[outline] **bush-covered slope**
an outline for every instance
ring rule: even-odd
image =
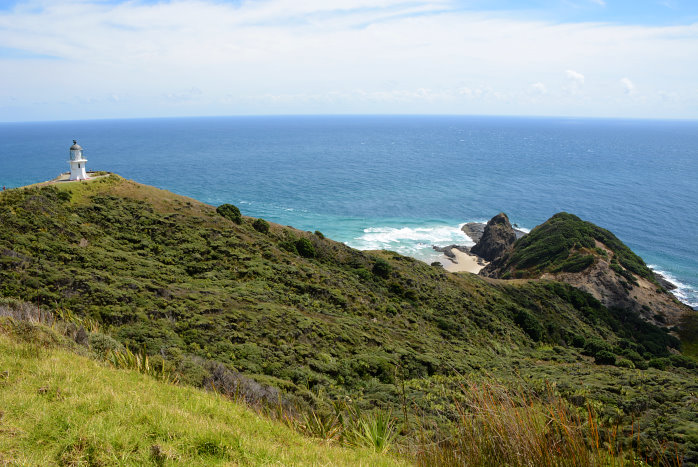
[[[626,310],[609,310],[591,296],[564,284],[542,281],[498,281],[467,274],[454,274],[390,252],[360,252],[315,234],[273,224],[267,228],[247,217],[231,221],[203,203],[112,176],[91,182],[12,190],[0,195],[0,294],[91,319],[130,348],[146,347],[152,358],[179,373],[182,382],[220,387],[227,380],[219,375],[240,373],[279,390],[289,404],[322,408],[330,401],[348,397],[360,407],[388,406],[410,418],[418,412],[442,426],[455,416],[452,403],[463,375],[493,378],[532,389],[554,382],[565,397],[597,401],[608,414],[640,420],[648,441],[677,438],[671,423],[652,426],[657,410],[687,422],[690,400],[683,397],[696,380],[689,363],[672,357],[671,348],[679,348],[678,340]],[[664,368],[640,371],[644,379],[677,388],[673,395],[641,392],[647,402],[629,405],[612,380],[650,366]],[[278,391],[260,389],[258,397],[278,401]],[[688,452],[698,451],[694,443],[681,440]]]

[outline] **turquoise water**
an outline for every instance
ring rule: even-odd
[[[458,228],[464,222],[485,221],[502,210],[519,226],[530,229],[560,211],[569,211],[612,231],[655,268],[679,283],[678,297],[695,307],[698,303],[698,121],[609,120],[560,118],[346,116],[342,117],[245,117],[121,120],[0,124],[0,183],[10,188],[49,179],[68,169],[68,149],[74,138],[84,147],[89,170],[106,170],[213,204],[228,202],[238,205],[244,213],[307,230],[319,230],[330,237],[364,249],[388,248],[429,261],[436,256],[431,244],[470,243]]]

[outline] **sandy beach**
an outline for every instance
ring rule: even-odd
[[[478,264],[478,257],[461,251],[455,248],[451,250],[455,255],[455,259],[458,263],[455,263],[450,259],[446,257],[441,262],[446,270],[450,272],[468,272],[476,274],[488,263],[483,263],[483,265]]]

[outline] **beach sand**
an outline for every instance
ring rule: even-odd
[[[483,265],[478,264],[478,257],[460,251],[460,250],[454,248],[451,250],[455,255],[456,263],[452,262],[449,258],[445,257],[441,262],[446,270],[450,272],[468,272],[476,274],[488,263],[483,263]]]

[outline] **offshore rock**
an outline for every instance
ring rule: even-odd
[[[517,236],[506,214],[500,213],[491,219],[484,228],[482,236],[479,240],[476,245],[471,248],[470,252],[482,258],[487,261],[493,261],[511,249],[517,238]]]

